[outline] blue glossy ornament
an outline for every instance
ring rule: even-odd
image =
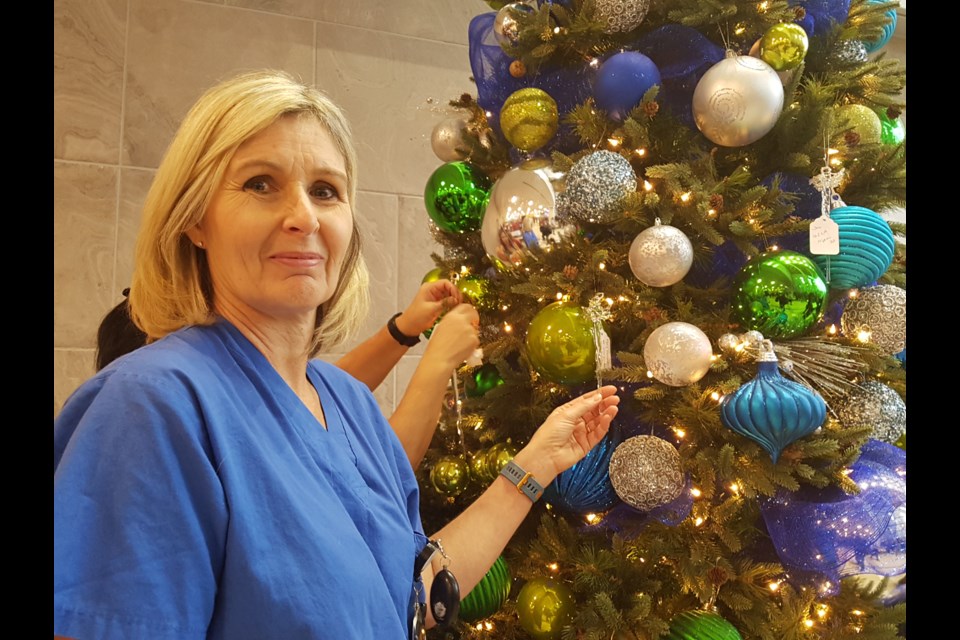
[[[649,57],[636,51],[627,51],[613,55],[603,63],[598,71],[593,90],[596,104],[600,108],[606,111],[614,120],[621,121],[626,118],[629,111],[638,105],[646,92],[654,86],[662,83],[659,69]]]
[[[831,289],[840,290],[870,285],[886,272],[893,260],[895,243],[894,236],[889,224],[876,212],[860,206],[845,206],[834,209],[829,216],[839,226],[839,254],[830,256],[824,255],[813,255],[812,259],[829,279],[828,285]]]
[[[782,450],[791,443],[812,433],[823,424],[826,417],[826,403],[819,393],[803,385],[785,378],[780,374],[776,357],[769,341],[762,343],[757,375],[734,392],[725,396],[721,402],[721,422],[730,429],[760,444],[771,456],[775,464]]]
[[[615,449],[623,441],[621,429],[612,425],[608,433],[584,458],[562,473],[547,487],[544,498],[550,503],[566,511],[581,515],[604,512],[622,502],[613,487],[609,475],[609,463]]]
[[[897,24],[897,13],[895,8],[890,8],[885,13],[889,20],[889,22],[883,26],[881,35],[877,39],[863,41],[868,53],[874,52],[885,46],[891,39],[895,31]],[[888,0],[867,0],[868,5],[888,2]]]

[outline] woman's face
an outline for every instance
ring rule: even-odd
[[[221,314],[231,318],[239,316],[251,320],[312,317],[318,306],[332,297],[354,226],[348,192],[344,160],[326,129],[312,115],[286,115],[241,145],[231,160],[200,224],[187,233],[194,243],[202,242],[206,251],[214,295],[214,308]]]

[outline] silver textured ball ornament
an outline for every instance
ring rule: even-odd
[[[468,121],[466,117],[451,117],[436,123],[431,135],[431,147],[436,156],[444,162],[452,162],[466,159],[470,148],[467,142],[466,136]]]
[[[679,452],[672,444],[658,437],[641,435],[629,438],[616,447],[611,457],[608,470],[611,483],[618,496],[627,504],[641,511],[648,511],[671,502],[680,496],[685,483]]]
[[[523,21],[535,13],[535,9],[530,5],[523,2],[511,2],[501,7],[497,12],[493,26],[493,31],[495,38],[502,48],[515,47],[519,42],[520,27]]]
[[[737,348],[742,341],[734,334],[727,333],[722,335],[718,339],[718,345],[720,349],[726,353],[735,353]]]
[[[877,285],[860,289],[857,296],[847,301],[840,319],[842,334],[851,338],[868,335],[866,342],[874,346],[885,355],[894,355],[904,350],[906,346],[906,290],[893,285]]]
[[[893,445],[906,431],[906,405],[898,393],[893,388],[876,381],[868,381],[861,384],[844,398],[835,409],[839,420],[844,427],[851,427],[868,425],[873,427],[873,438]]]
[[[655,329],[648,337],[644,345],[643,354],[645,365],[656,380],[671,386],[686,386],[698,381],[708,372],[713,354],[711,344],[707,335],[695,325],[684,322],[669,322]]]
[[[631,31],[639,26],[648,13],[650,6],[650,0],[596,0],[594,18],[604,24],[604,31],[611,34]]]
[[[615,152],[600,150],[591,153],[577,160],[568,172],[565,183],[565,191],[558,199],[558,209],[561,214],[580,221],[606,223],[613,222],[619,211],[622,201],[637,189],[637,179],[635,171],[627,159]]]
[[[693,260],[693,247],[688,237],[680,230],[672,226],[660,224],[658,219],[655,225],[644,230],[637,235],[630,246],[628,257],[630,267],[634,275],[643,283],[652,287],[663,287],[672,285],[680,281],[690,270]]]
[[[827,67],[834,70],[848,68],[865,63],[868,59],[869,53],[865,44],[859,40],[839,40],[827,56]]]
[[[749,346],[753,348],[759,348],[759,345],[763,342],[764,338],[763,334],[759,331],[755,330],[751,330],[744,332],[741,336],[742,340]]]
[[[705,137],[717,145],[728,147],[741,147],[756,141],[768,133],[775,125],[783,109],[784,101],[784,91],[779,75],[765,61],[749,56],[738,56],[728,52],[727,57],[714,65],[701,77],[694,91],[692,105],[695,124]]]

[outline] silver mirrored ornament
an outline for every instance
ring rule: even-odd
[[[500,268],[522,265],[537,249],[545,251],[575,234],[577,229],[575,225],[560,218],[556,209],[557,193],[563,189],[563,174],[554,170],[552,165],[547,159],[532,159],[523,162],[504,173],[493,185],[480,230],[482,244],[491,261]]]
[[[728,53],[727,57],[710,68],[702,77],[695,88],[692,105],[694,120],[699,130],[711,141],[721,146],[738,147],[752,143],[767,134],[775,125],[782,111],[784,103],[784,91],[779,76],[766,62],[750,56],[739,56]]]
[[[511,2],[500,8],[494,20],[493,31],[496,41],[503,47],[512,47],[518,45],[521,24],[523,20],[533,15],[536,11],[532,6],[523,2]]]
[[[636,236],[630,247],[628,257],[630,267],[634,275],[644,284],[654,287],[663,287],[672,285],[683,279],[691,268],[694,256],[693,247],[688,237],[681,231],[673,226],[660,224],[659,218],[654,226],[647,228]]]

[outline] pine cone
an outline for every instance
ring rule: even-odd
[[[800,6],[795,6],[795,20],[800,21],[804,19],[806,15],[806,12],[804,8]]]
[[[709,204],[711,208],[718,212],[722,210],[724,205],[724,200],[722,194],[712,194],[709,199]]]
[[[717,587],[721,586],[730,579],[727,571],[719,567],[713,567],[708,572],[707,577],[711,584]]]
[[[844,135],[844,139],[845,143],[849,146],[855,146],[859,145],[861,138],[860,134],[853,131],[849,131]]]
[[[899,118],[901,114],[901,110],[897,107],[892,106],[887,108],[886,113],[887,117],[892,120]]]
[[[659,104],[654,101],[649,102],[643,104],[643,109],[646,115],[651,118],[655,116],[659,110]]]
[[[579,273],[579,269],[573,265],[566,265],[563,269],[563,274],[567,279],[572,281],[575,280]]]
[[[515,60],[510,63],[509,68],[509,72],[512,77],[516,78],[520,78],[526,75],[526,68],[524,63],[520,60]]]

